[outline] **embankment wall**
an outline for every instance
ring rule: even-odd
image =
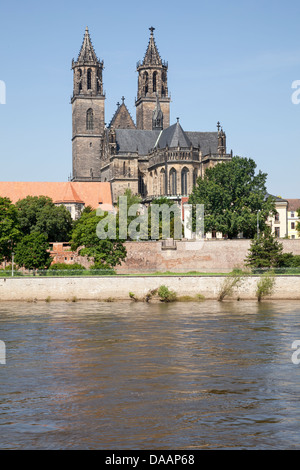
[[[41,277],[29,278],[12,278],[0,279],[0,301],[33,301],[58,300],[62,301],[81,300],[96,300],[100,301],[113,300],[129,300],[129,292],[133,293],[140,298],[144,297],[149,291],[157,288],[162,285],[166,285],[169,289],[174,290],[178,296],[202,294],[206,299],[217,299],[220,290],[225,280],[225,276],[136,276],[106,277],[99,277],[45,278]],[[300,300],[300,276],[277,276],[274,292],[270,298],[273,299]],[[234,291],[233,299],[256,299],[256,288],[259,277],[246,277],[240,287]]]

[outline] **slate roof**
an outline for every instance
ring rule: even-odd
[[[192,144],[196,149],[199,145],[203,155],[208,155],[209,153],[216,154],[218,147],[218,132],[185,132],[178,122],[161,131],[157,130],[121,129],[115,129],[116,133],[117,151],[119,153],[134,153],[138,151],[139,155],[148,155],[150,151],[157,146],[162,149],[168,145],[169,148],[175,147],[179,144],[181,148],[190,148]]]
[[[138,151],[139,155],[148,155],[150,150],[154,148],[157,139],[161,131],[154,131],[134,129],[115,129],[116,134],[117,152],[126,153],[126,152],[133,153]]]

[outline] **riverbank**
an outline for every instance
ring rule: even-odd
[[[74,277],[49,278],[45,277],[19,278],[8,278],[0,279],[0,301],[53,301],[57,300],[72,301],[89,300],[106,301],[137,300],[145,299],[148,294],[163,285],[176,293],[177,297],[188,300],[194,299],[203,300],[217,300],[227,276],[204,276],[132,276]],[[275,285],[272,295],[266,298],[277,300],[300,300],[300,276],[285,276],[277,275],[275,279]],[[239,286],[234,288],[232,296],[225,297],[240,300],[257,300],[256,292],[259,276],[244,277]]]

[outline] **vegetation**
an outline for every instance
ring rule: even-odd
[[[283,245],[272,235],[270,227],[266,227],[264,232],[259,237],[255,236],[251,243],[248,256],[247,255],[246,262],[247,266],[254,268],[269,268],[279,266],[282,258]]]
[[[15,206],[11,202],[8,198],[0,197],[0,262],[7,261],[11,261],[12,257],[12,253],[15,249],[16,245],[20,240],[22,236],[22,234],[18,217],[18,212]]]
[[[116,233],[116,239],[112,239],[108,238],[104,239],[100,239],[97,234],[97,230],[98,224],[105,221],[109,225],[109,217],[107,213],[101,216],[97,215],[96,210],[84,213],[77,222],[72,234],[71,247],[72,250],[80,249],[79,254],[94,260],[94,269],[104,270],[114,267],[122,262],[126,257],[126,249],[122,241],[118,237],[118,233]]]
[[[46,269],[50,266],[52,259],[49,252],[49,246],[47,238],[44,234],[36,233],[32,233],[29,235],[25,235],[22,239],[17,245],[15,251],[15,260],[16,264],[27,269],[34,270],[41,268]]]
[[[41,233],[48,237],[49,242],[65,242],[70,240],[72,228],[72,221],[70,213],[63,205],[56,206],[50,198],[45,196],[27,196],[27,197],[17,202],[16,207],[18,211],[18,217],[22,233],[26,235],[33,233]]]
[[[166,286],[165,285],[161,285],[158,289],[157,293],[160,298],[161,301],[166,302],[171,302],[176,301],[176,299],[177,297],[175,292],[171,290]]]
[[[204,204],[204,229],[205,233],[214,231],[222,233],[229,238],[236,238],[240,232],[246,238],[253,238],[257,230],[257,216],[259,210],[259,228],[262,233],[265,230],[267,218],[270,213],[275,213],[275,204],[272,197],[267,197],[266,182],[267,174],[260,171],[255,176],[256,164],[252,159],[243,158],[235,156],[230,162],[225,164],[221,163],[212,168],[207,169],[203,179],[198,179],[197,184],[194,188],[189,199],[189,204]],[[193,230],[196,224],[194,215],[193,220]]]
[[[222,301],[227,297],[231,297],[233,294],[235,288],[239,287],[243,280],[247,274],[247,273],[239,269],[235,269],[230,273],[228,277],[225,278],[222,284],[218,294],[218,301]]]
[[[275,285],[275,275],[273,271],[269,271],[262,274],[258,282],[257,283],[256,295],[259,302],[261,301],[263,297],[270,295],[271,295],[274,289]]]

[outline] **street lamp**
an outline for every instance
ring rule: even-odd
[[[12,253],[12,278],[14,275],[14,257],[15,253],[13,251]]]
[[[261,210],[258,210],[257,213],[257,237],[259,240],[259,214]]]

